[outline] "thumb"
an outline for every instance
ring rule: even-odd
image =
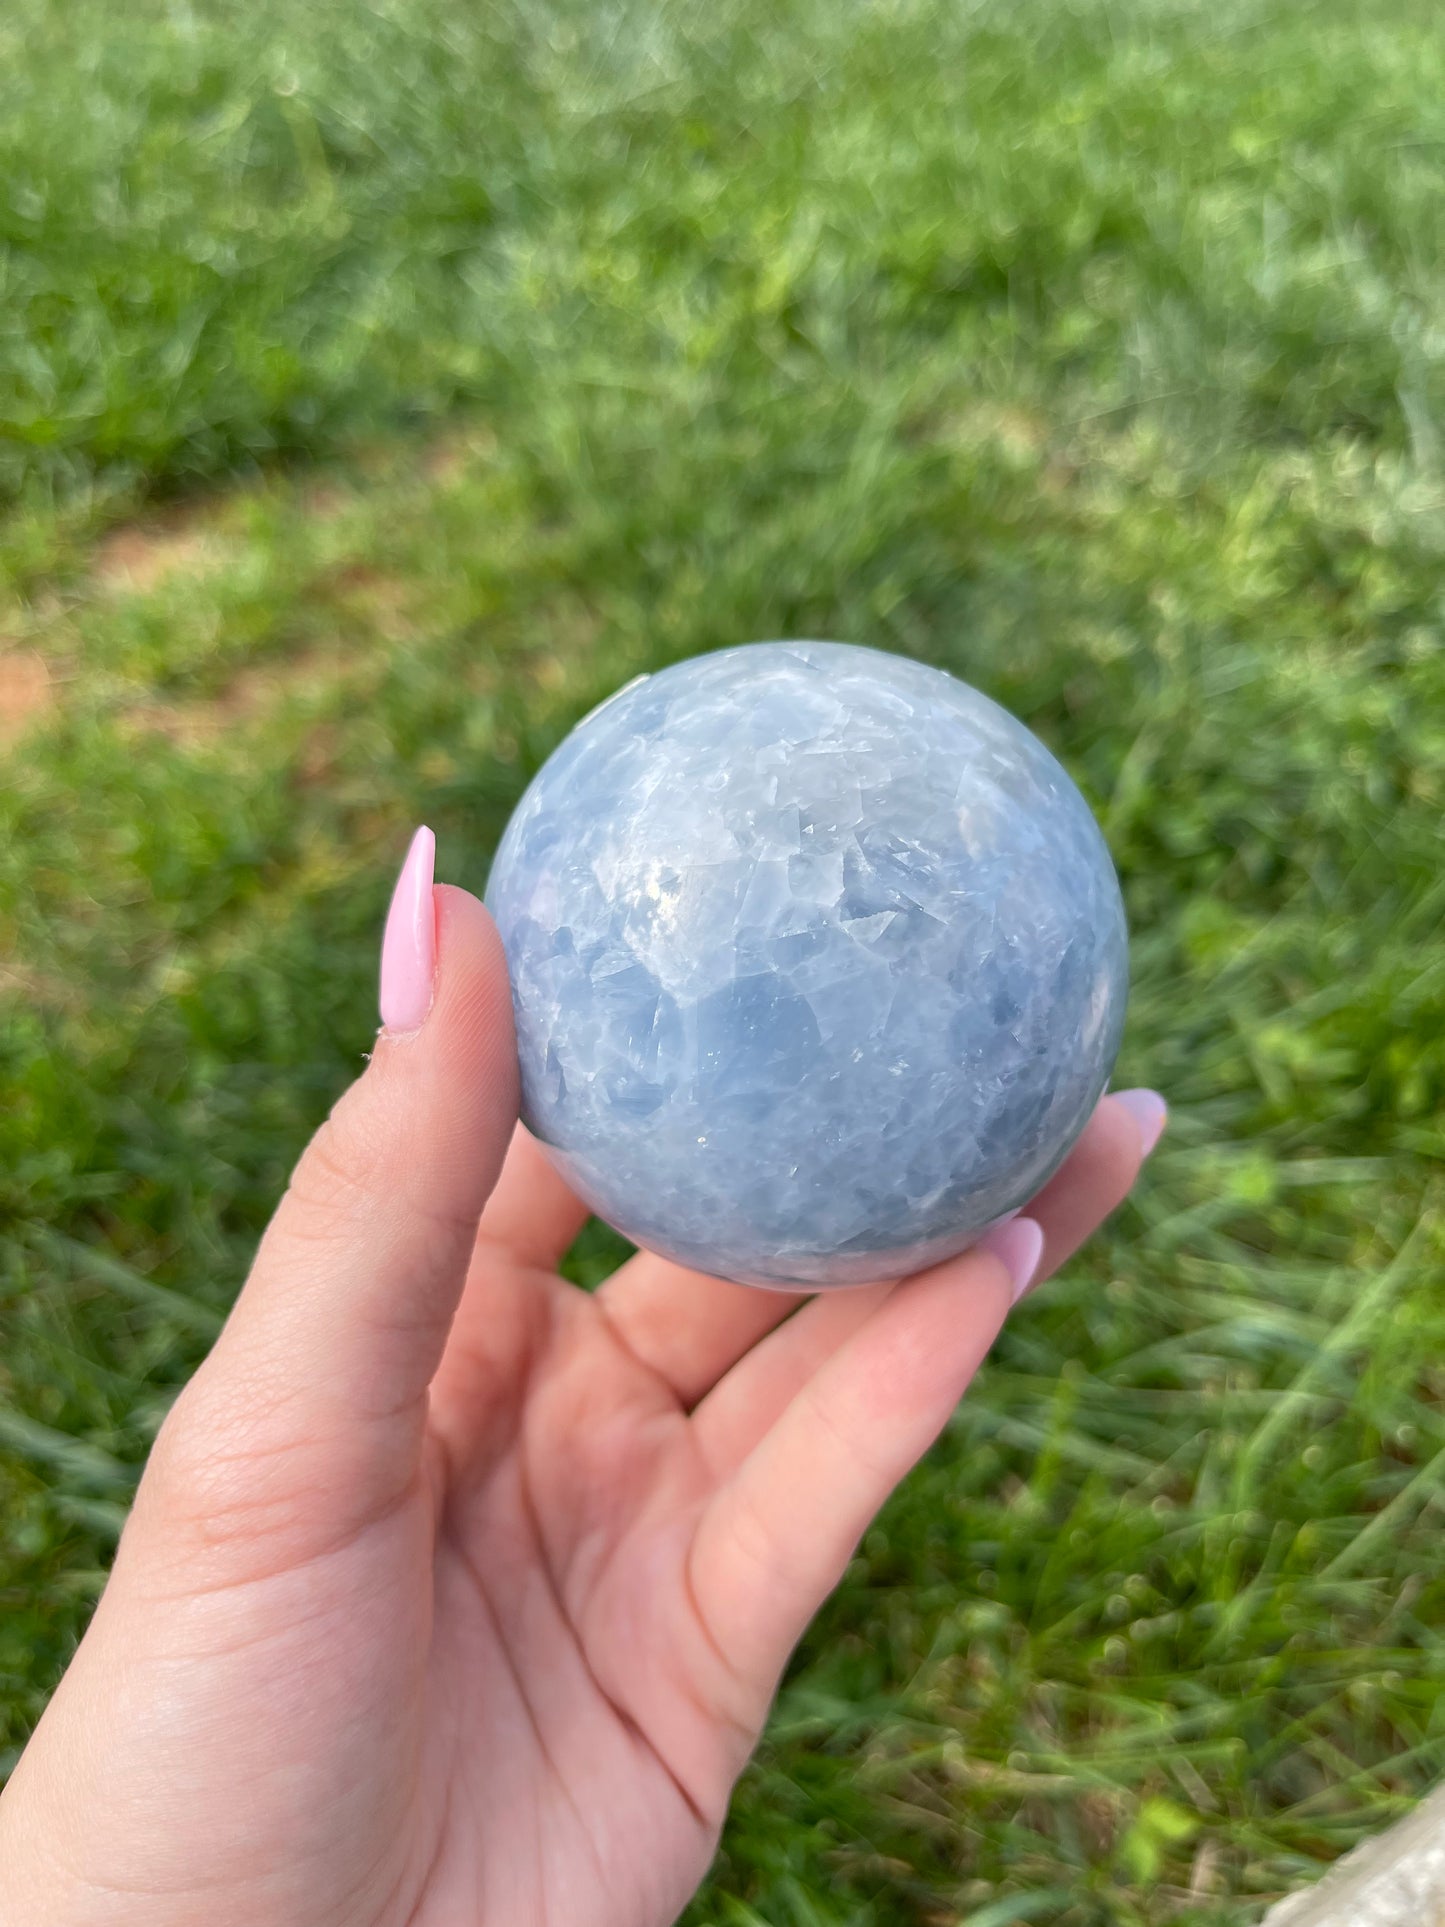
[[[432,886],[434,838],[418,830],[397,886],[383,944],[383,1028],[367,1071],[340,1099],[300,1160],[222,1335],[166,1422],[153,1465],[164,1486],[167,1457],[184,1463],[187,1504],[197,1504],[199,1472],[213,1532],[233,1478],[237,1502],[253,1521],[273,1500],[288,1514],[294,1494],[334,1532],[395,1500],[417,1474],[428,1392],[460,1296],[480,1214],[497,1178],[518,1115],[517,1067],[505,956],[483,904],[460,889]]]

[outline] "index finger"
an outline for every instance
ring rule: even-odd
[[[498,1182],[482,1214],[476,1243],[500,1248],[516,1262],[528,1267],[555,1269],[591,1214],[588,1206],[577,1197],[538,1142],[520,1122],[515,1127]]]

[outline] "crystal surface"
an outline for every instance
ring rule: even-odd
[[[521,800],[498,849],[486,895],[509,956],[526,1122],[591,1208],[637,1243],[699,1270],[755,1284],[829,1286],[900,1275],[964,1249],[990,1221],[1026,1201],[1062,1160],[1107,1084],[1127,1001],[1127,942],[1120,892],[1106,845],[1082,795],[1041,741],[993,701],[945,673],[905,658],[838,643],[759,643],[689,660],[628,685],[581,722],[544,765]]]

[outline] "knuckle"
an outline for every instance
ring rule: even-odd
[[[160,1429],[138,1497],[137,1505],[196,1585],[205,1572],[265,1574],[346,1545],[359,1529],[391,1510],[412,1486],[414,1461],[389,1428],[364,1428],[358,1436],[321,1432],[305,1424],[288,1397],[258,1395],[258,1388],[218,1388],[194,1380]]]
[[[244,1414],[230,1402],[192,1396],[194,1381],[163,1424],[151,1455],[145,1481],[171,1524],[192,1527],[201,1538],[212,1542],[254,1529],[266,1515],[274,1513],[283,1494],[289,1503],[295,1485],[288,1463],[294,1454],[283,1432],[280,1443],[264,1441],[271,1415],[262,1402],[249,1401]]]
[[[300,1215],[308,1226],[321,1231],[349,1224],[359,1203],[376,1195],[385,1181],[385,1161],[377,1144],[364,1129],[359,1128],[342,1100],[318,1130],[294,1170],[287,1191],[293,1217]]]

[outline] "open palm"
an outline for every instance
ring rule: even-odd
[[[94,1623],[0,1805],[1,1921],[274,1927],[664,1926],[698,1885],[789,1652],[891,1487],[938,1434],[1011,1303],[1010,1250],[978,1250],[903,1283],[806,1298],[727,1285],[640,1253],[591,1297],[555,1274],[586,1213],[516,1123],[516,1075],[504,967],[486,913],[462,891],[436,891],[440,970],[435,1007],[417,1033],[388,1038],[303,1158],[224,1334],[164,1426]],[[1129,1189],[1144,1147],[1129,1106],[1106,1099],[1067,1164],[1029,1209],[1045,1238],[1040,1272],[1057,1265]]]

